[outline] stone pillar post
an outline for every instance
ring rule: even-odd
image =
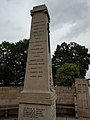
[[[76,100],[77,104],[77,111],[78,117],[83,117],[90,116],[89,105],[89,96],[88,85],[88,81],[85,79],[76,79],[75,85],[76,89],[76,96],[77,102]]]

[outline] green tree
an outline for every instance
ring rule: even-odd
[[[16,85],[21,84],[23,84],[24,80],[25,73],[26,63],[27,58],[28,46],[29,40],[25,39],[23,40],[18,41],[20,42],[15,43],[15,47],[14,54],[15,55],[14,58],[15,59],[14,66],[15,66],[14,69],[14,75],[15,79],[14,77],[14,82]]]
[[[82,46],[74,42],[72,42],[69,44],[68,44],[64,42],[65,43],[60,44],[62,45],[57,45],[56,51],[55,51],[53,56],[52,59],[52,63],[53,77],[55,80],[55,77],[57,69],[61,67],[61,65],[62,65],[67,62],[68,63],[73,63],[77,64],[80,68],[80,74],[81,78],[84,78],[89,67],[90,61],[90,53],[89,55],[88,50],[88,49],[84,47],[86,46]]]
[[[64,64],[57,70],[55,78],[55,84],[59,86],[61,85],[64,86],[72,86],[72,82],[73,84],[75,82],[75,78],[79,78],[80,76],[79,66],[75,65],[77,64],[71,63],[66,63]]]
[[[0,84],[2,84],[4,86],[8,86],[13,84],[14,85],[23,84],[25,71],[26,63],[27,54],[28,44],[28,40],[26,39],[22,40],[19,40],[21,41],[14,43],[10,43],[5,41],[0,44]]]
[[[12,81],[13,72],[12,69],[13,65],[12,67],[13,61],[12,57],[13,59],[12,55],[13,56],[12,52],[12,48],[14,48],[14,44],[12,42],[11,44],[8,42],[4,42],[6,41],[2,42],[2,44],[0,44],[0,83],[5,85],[9,85],[10,81]]]

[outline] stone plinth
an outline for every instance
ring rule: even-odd
[[[18,120],[56,120],[56,106],[55,102],[56,100],[56,96],[55,92],[53,88],[52,71],[51,61],[50,54],[50,48],[49,29],[49,24],[50,20],[47,8],[45,5],[41,5],[33,8],[33,10],[31,10],[32,21],[31,26],[30,40],[29,42],[28,55],[26,68],[25,79],[24,88],[19,99],[20,102],[19,107],[19,115]]]

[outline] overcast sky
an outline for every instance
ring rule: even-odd
[[[83,45],[89,49],[89,53],[90,51],[90,0],[0,0],[0,43],[3,41],[17,42],[18,41],[27,38],[25,39],[29,38],[30,32],[31,20],[30,11],[33,7],[34,6],[42,4],[46,4],[46,5],[48,8],[51,20],[50,25],[50,30],[51,46],[51,50],[52,54],[53,54],[56,48],[57,44],[61,44],[63,42],[68,42],[66,43],[74,42],[79,43],[77,44]],[[88,71],[87,77],[88,77],[90,73]]]

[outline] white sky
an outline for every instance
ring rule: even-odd
[[[63,42],[69,43],[71,42],[75,42],[81,45],[83,45],[89,49],[89,53],[90,51],[90,0],[0,0],[0,43],[3,41],[17,42],[17,41],[25,39],[25,38],[28,39],[30,34],[30,30],[31,20],[30,11],[33,7],[34,6],[42,4],[46,4],[46,5],[48,8],[51,20],[50,27],[50,31],[51,31],[50,35],[51,41],[51,49],[52,55],[56,49],[57,44],[61,44]],[[90,77],[90,73],[88,70],[87,78]]]

